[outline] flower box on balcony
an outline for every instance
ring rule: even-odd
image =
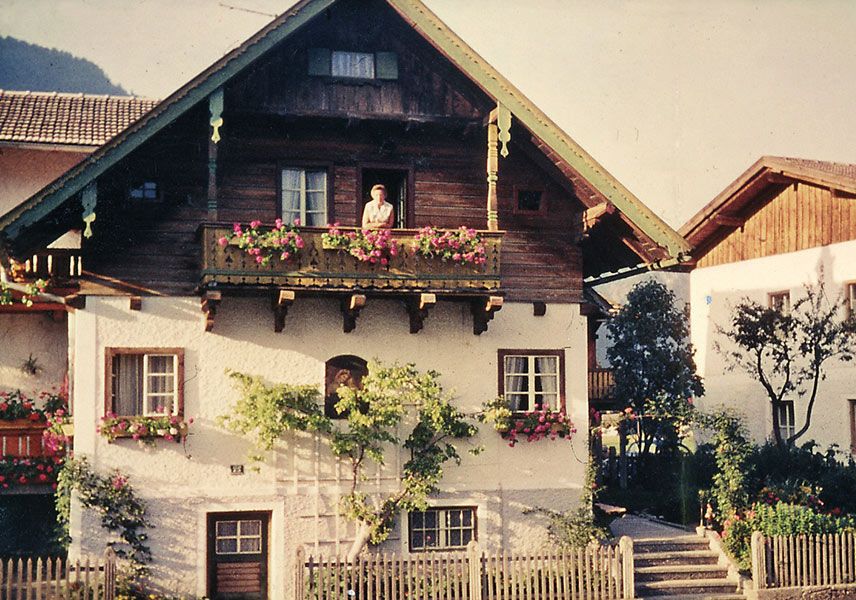
[[[391,244],[396,245],[396,253],[384,263],[364,261],[346,251],[339,244],[327,250],[323,238],[328,228],[301,227],[298,232],[304,244],[297,256],[284,261],[276,257],[263,265],[235,243],[220,244],[220,240],[233,234],[233,226],[205,223],[200,229],[203,250],[201,280],[202,286],[233,287],[283,287],[315,290],[342,291],[366,290],[376,292],[430,292],[444,295],[494,293],[500,290],[500,256],[502,232],[477,232],[484,244],[484,264],[462,264],[424,256],[414,248],[413,243],[420,231],[409,229],[389,230]]]
[[[0,420],[0,430],[8,430],[12,429],[17,430],[40,428],[45,428],[45,422],[43,418],[36,413],[31,413],[39,418],[34,419],[28,418],[20,418],[9,420]]]

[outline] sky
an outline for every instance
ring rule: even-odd
[[[767,154],[856,163],[856,1],[848,0],[596,0],[424,0],[448,25],[519,88],[639,198],[676,229],[760,157]],[[0,0],[0,34],[68,52],[99,64],[113,82],[138,95],[163,98],[295,3],[287,0]]]

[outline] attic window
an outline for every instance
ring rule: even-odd
[[[527,190],[521,189],[517,191],[517,195],[516,212],[540,212],[543,208],[542,192],[538,190]]]
[[[392,52],[362,52],[334,50],[319,48],[311,48],[308,52],[308,75],[361,80],[398,80],[398,65],[397,54]]]
[[[129,198],[134,201],[154,201],[158,199],[158,187],[156,182],[152,181],[145,181],[136,186],[131,187],[129,191]]]

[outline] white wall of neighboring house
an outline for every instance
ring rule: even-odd
[[[129,311],[128,299],[88,297],[85,309],[74,312],[70,336],[74,357],[75,453],[88,456],[99,473],[121,468],[150,507],[155,529],[150,536],[156,579],[169,588],[203,594],[206,581],[206,513],[221,511],[271,510],[270,594],[274,598],[289,598],[295,549],[302,543],[312,552],[346,552],[354,527],[337,515],[337,502],[347,483],[347,474],[320,441],[303,434],[290,435],[257,474],[248,469],[246,440],[218,428],[215,418],[228,412],[238,395],[224,371],[230,369],[259,375],[272,382],[323,385],[326,360],[336,355],[355,354],[364,358],[415,363],[420,370],[439,370],[445,389],[455,391],[461,409],[472,414],[497,393],[497,349],[565,349],[566,406],[579,431],[572,442],[546,440],[509,447],[492,428],[482,424],[478,441],[485,449],[478,457],[465,452],[461,466],[449,465],[434,505],[477,506],[479,544],[488,549],[542,548],[547,542],[543,522],[522,513],[526,507],[539,506],[563,510],[574,506],[583,485],[587,449],[586,322],[577,305],[550,304],[545,317],[533,317],[531,304],[506,303],[482,336],[474,336],[468,304],[442,302],[431,312],[420,334],[409,334],[405,309],[398,301],[369,299],[352,333],[344,334],[337,300],[299,298],[290,309],[282,333],[274,333],[270,299],[225,297],[218,310],[213,332],[204,333],[198,298],[143,298],[141,311]],[[158,440],[156,448],[143,448],[130,439],[109,444],[95,432],[104,410],[105,347],[183,347],[185,351],[185,416],[195,418],[186,445]],[[99,552],[103,547],[95,515],[75,516],[73,552]],[[369,478],[367,489],[376,493],[397,485],[400,465],[407,458],[393,451],[387,467]],[[408,541],[400,523],[384,550],[406,551]],[[245,476],[230,475],[232,464],[247,464]]]
[[[43,150],[33,145],[25,147],[14,145],[0,144],[0,214],[3,214],[41,189],[87,156],[91,150],[57,150],[46,144]]]
[[[58,321],[49,313],[9,314],[0,314],[0,391],[20,390],[32,398],[44,391],[56,391],[61,386],[68,371],[67,338],[66,318],[63,313]],[[39,368],[37,374],[31,374],[23,370],[23,365],[32,356]]]
[[[701,408],[710,409],[723,405],[736,409],[745,415],[747,424],[754,439],[760,441],[772,436],[772,418],[768,400],[759,382],[743,372],[728,372],[723,356],[713,348],[716,341],[725,344],[726,338],[717,332],[717,327],[729,327],[732,307],[745,297],[766,305],[770,292],[790,291],[791,304],[805,293],[804,285],[816,283],[822,268],[828,294],[834,297],[845,292],[845,283],[856,281],[856,240],[801,251],[710,267],[695,269],[691,275],[691,336],[697,351],[696,359],[700,374],[704,379],[707,394],[698,402]],[[824,449],[835,442],[847,453],[851,442],[849,400],[856,399],[856,364],[831,361],[826,368],[827,378],[820,383],[818,395],[812,414],[811,426],[797,444],[814,439]],[[795,418],[797,431],[804,425],[807,399],[793,398],[795,405]]]

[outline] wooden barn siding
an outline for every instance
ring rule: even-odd
[[[413,31],[384,3],[373,0],[359,0],[332,7],[329,17],[312,24],[261,61],[231,86],[226,99],[227,110],[296,115],[327,113],[340,115],[369,114],[470,118],[478,119],[484,116],[492,107],[486,96],[464,77],[443,57],[420,36]],[[395,52],[398,57],[398,79],[389,81],[375,80],[370,81],[335,79],[329,77],[308,75],[308,48],[363,52]]]
[[[698,260],[698,267],[706,267],[775,255],[856,239],[856,197],[835,194],[828,189],[805,183],[796,183],[783,189],[746,220],[743,227],[736,229],[704,253]]]

